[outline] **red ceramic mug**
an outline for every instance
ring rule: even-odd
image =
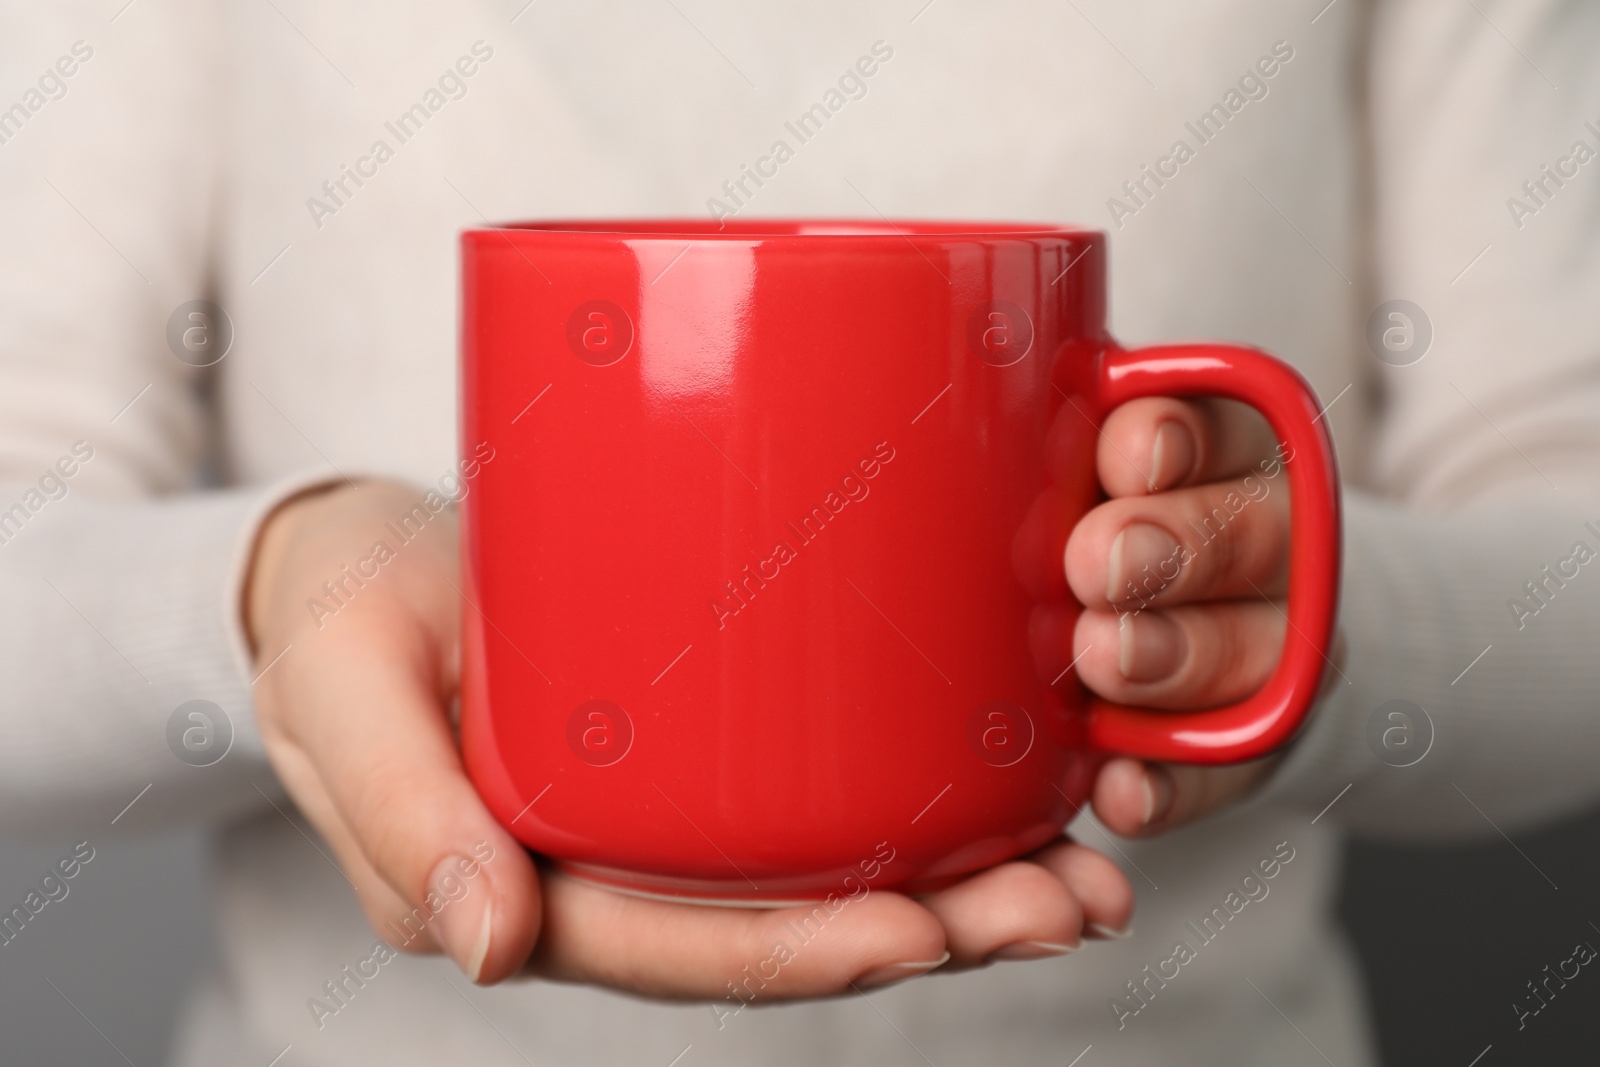
[[[807,901],[868,886],[920,893],[1048,843],[1074,815],[1106,753],[1201,764],[1264,757],[1293,735],[1317,694],[1333,625],[1339,565],[1339,503],[1333,453],[1312,391],[1290,367],[1255,349],[1200,343],[1124,351],[1107,335],[1105,234],[1044,226],[949,222],[671,220],[527,223],[463,234],[463,442],[496,447],[463,505],[465,600],[461,735],[467,769],[493,812],[526,845],[581,876],[628,891],[710,901]],[[1073,524],[1102,498],[1094,471],[1098,426],[1116,405],[1156,394],[1228,396],[1260,408],[1274,427],[1293,500],[1287,636],[1279,668],[1259,693],[1230,707],[1191,713],[1144,712],[1091,698],[1069,668],[1076,605],[1063,581],[1063,548]]]

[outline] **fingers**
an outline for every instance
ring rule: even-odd
[[[606,984],[660,997],[768,999],[827,996],[910,979],[937,969],[958,969],[1003,960],[1038,959],[1076,950],[1086,930],[1093,936],[1122,936],[1133,911],[1133,890],[1118,867],[1091,849],[1063,840],[1022,861],[1002,864],[917,901],[881,890],[813,905],[774,910],[706,907],[625,896],[552,870],[546,874],[544,928],[529,971],[560,980]]]
[[[1064,839],[1036,854],[1031,858],[1059,878],[1082,910],[1084,937],[1114,939],[1126,936],[1130,928],[1135,902],[1133,890],[1122,870],[1103,853]]]
[[[937,916],[947,931],[951,970],[975,966],[993,959],[1031,959],[1065,954],[1079,947],[1084,913],[1066,884],[1049,869],[1039,863],[1013,862],[994,867],[924,899],[923,903]]]
[[[1104,855],[1064,838],[1023,860],[991,869],[922,900],[944,925],[951,957],[948,970],[1004,960],[1039,959],[1075,951],[1085,936],[1100,938],[1125,937],[1134,907],[1134,893],[1124,873]]]
[[[1246,405],[1223,399],[1146,398],[1129,402],[1114,410],[1103,425],[1097,451],[1097,467],[1101,483],[1112,498],[1143,495],[1241,475],[1275,452],[1276,438],[1264,417]]]
[[[816,905],[771,910],[698,906],[630,897],[551,871],[545,876],[545,926],[530,967],[536,973],[561,980],[605,984],[659,997],[766,999],[827,996],[914,977],[940,966],[947,960],[944,927],[930,910],[899,894],[871,891],[857,898],[836,896]]]
[[[1279,607],[1259,599],[1118,615],[1088,610],[1079,617],[1074,633],[1074,655],[1081,656],[1076,669],[1085,685],[1112,702],[1159,709],[1186,710],[1220,706],[1240,700],[1255,692],[1273,674],[1282,648],[1286,624]]]
[[[1076,620],[1072,649],[1084,684],[1116,703],[1176,711],[1219,706],[1245,699],[1267,681],[1279,661],[1286,625],[1283,613],[1268,597],[1283,597],[1287,578],[1289,518],[1288,486],[1276,481],[1284,460],[1267,420],[1252,409],[1231,401],[1158,398],[1130,402],[1107,417],[1097,452],[1097,471],[1110,500],[1092,510],[1074,529],[1066,545],[1065,568],[1068,585],[1087,610]],[[1095,813],[1107,828],[1126,837],[1153,834],[1190,822],[1238,801],[1269,774],[1276,758],[1222,768],[1150,764],[1118,757],[1100,769],[1092,796]]]
[[[1066,577],[1076,599],[1090,607],[1170,605],[1214,599],[1281,595],[1286,586],[1289,533],[1289,506],[1286,486],[1252,474],[1242,479],[1108,501],[1089,512],[1070,534],[1065,553]]]
[[[1130,758],[1115,758],[1102,767],[1091,798],[1096,816],[1111,831],[1127,837],[1149,836],[1184,825],[1236,802],[1250,793],[1268,776],[1280,757],[1275,756],[1250,763],[1221,767],[1205,767],[1171,764],[1149,764]]]

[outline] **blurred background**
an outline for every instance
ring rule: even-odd
[[[1586,968],[1519,1031],[1513,1001],[1530,1002],[1526,984],[1570,957],[1579,941],[1600,948],[1600,909],[1592,906],[1600,891],[1600,810],[1538,832],[1471,846],[1427,849],[1364,843],[1351,844],[1339,913],[1362,961],[1386,1065],[1496,1066],[1594,1062],[1595,1019],[1600,1011],[1600,975]],[[204,839],[200,834],[117,839],[113,827],[62,901],[50,904],[13,942],[0,947],[0,1059],[4,1064],[149,1067],[163,1062],[180,998],[211,946]],[[8,911],[75,841],[0,842],[0,900]]]

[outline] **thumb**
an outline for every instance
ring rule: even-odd
[[[536,869],[528,853],[489,813],[464,773],[440,699],[418,655],[404,655],[404,643],[363,631],[341,641],[326,633],[317,652],[331,661],[315,672],[317,684],[301,687],[293,739],[312,764],[344,829],[369,865],[410,909],[387,922],[382,936],[403,947],[427,931],[473,982],[494,983],[515,972],[532,951],[540,928],[540,888]]]

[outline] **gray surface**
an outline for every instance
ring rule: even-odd
[[[68,882],[67,896],[46,905],[11,942],[0,946],[0,1060],[4,1064],[154,1067],[164,1061],[178,1001],[208,945],[211,916],[206,900],[204,855],[200,836],[192,833],[177,837],[145,838],[126,836],[94,841],[95,857]],[[0,910],[10,912],[81,838],[0,843]]]

